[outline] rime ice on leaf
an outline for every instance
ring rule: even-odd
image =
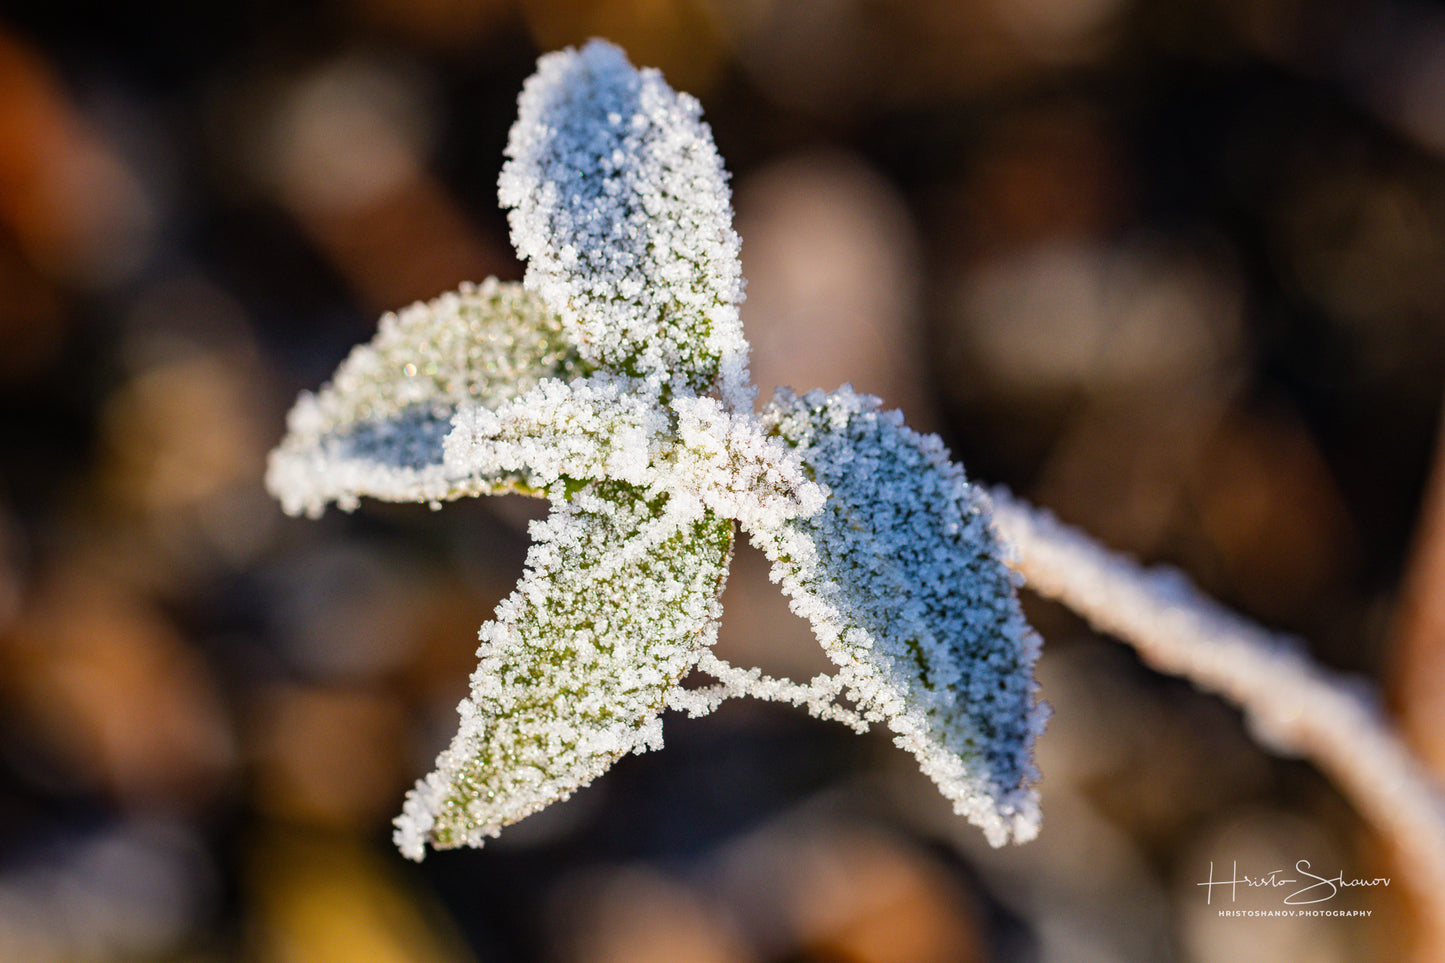
[[[771,527],[789,519],[813,514],[823,504],[824,492],[810,480],[800,460],[780,440],[768,436],[754,415],[732,412],[713,399],[684,397],[672,400],[671,408],[678,413],[677,442],[662,461],[662,482],[679,502],[695,502],[725,517],[734,519],[746,528]]]
[[[682,395],[674,397],[665,406],[637,386],[636,381],[599,374],[565,383],[554,380],[541,382],[531,390],[492,409],[464,405],[454,418],[452,432],[445,439],[443,464],[449,478],[515,477],[530,490],[549,491],[595,478],[621,481],[669,498],[669,516],[689,519],[707,510],[750,526],[781,524],[784,520],[816,511],[823,501],[822,490],[808,479],[801,463],[779,439],[768,437],[755,416],[730,411],[716,399]]]
[[[669,429],[667,414],[647,395],[636,391],[632,381],[597,375],[567,383],[556,380],[545,381],[492,409],[484,405],[466,405],[458,410],[444,444],[443,464],[448,478],[514,477],[531,490],[548,491],[558,485],[605,478],[642,486],[655,482],[657,474],[652,463]]]
[[[1033,838],[1039,822],[1031,747],[1045,717],[1036,700],[1032,669],[1039,643],[1022,616],[990,522],[987,495],[967,482],[936,436],[922,436],[903,426],[900,412],[879,412],[877,400],[845,389],[830,395],[814,392],[800,399],[782,390],[761,416],[794,448],[829,495],[822,511],[752,535],[773,563],[773,576],[791,597],[794,611],[808,619],[862,712],[887,721],[900,745],[916,755],[922,769],[994,845]]]
[[[515,592],[498,607],[496,620],[482,627],[479,666],[472,678],[470,697],[460,705],[461,726],[450,747],[438,758],[438,768],[409,793],[394,837],[403,854],[420,860],[425,842],[439,848],[479,844],[505,826],[590,783],[623,754],[661,746],[661,714],[670,693],[715,638],[720,594],[731,549],[731,523],[708,513],[678,528],[664,510],[665,497],[647,499],[636,489],[616,482],[585,487],[557,505],[546,522],[534,523],[527,570]]]
[[[746,368],[747,347],[736,308],[742,297],[738,239],[732,227],[727,177],[696,99],[673,91],[656,70],[637,71],[617,47],[595,39],[583,48],[545,55],[524,87],[500,182],[500,199],[509,212],[513,244],[528,263],[525,284],[561,313],[569,335],[590,364],[647,380],[658,389],[673,384],[702,394],[719,385],[730,405],[741,408],[749,396]]]
[[[1022,623],[1009,576],[998,561],[985,498],[968,484],[935,439],[920,437],[851,391],[797,399],[785,393],[755,417],[737,308],[741,286],[725,176],[695,100],[672,92],[655,71],[635,71],[618,49],[596,40],[583,49],[545,56],[523,93],[500,186],[519,253],[529,260],[525,288],[490,281],[386,317],[372,343],[355,349],[322,392],[300,396],[266,479],[288,512],[318,514],[330,501],[350,510],[362,495],[433,503],[467,494],[518,490],[550,498],[553,513],[535,527],[525,575],[480,633],[479,662],[454,740],[407,798],[395,837],[404,854],[419,859],[427,846],[477,845],[506,825],[588,784],[620,756],[661,744],[660,712],[668,706],[699,714],[738,694],[785,701],[857,727],[884,719],[949,798],[997,843],[1031,837],[1038,825],[1030,748],[1042,722],[1031,676],[1037,641]],[[751,534],[841,670],[800,684],[728,665],[710,654],[735,521]],[[678,682],[695,667],[717,678],[717,686],[685,689]]]
[[[354,348],[328,385],[317,394],[303,393],[288,417],[288,435],[269,460],[267,486],[290,514],[319,515],[328,501],[350,511],[362,495],[393,501],[437,501],[472,494],[513,490],[520,484],[516,475],[500,473],[491,477],[460,477],[445,470],[442,445],[459,404],[496,406],[521,394],[544,379],[574,377],[589,370],[565,338],[560,321],[538,298],[515,284],[501,284],[493,279],[384,316],[371,343]]]

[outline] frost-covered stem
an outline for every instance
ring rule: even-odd
[[[1161,672],[1183,677],[1241,707],[1257,738],[1278,752],[1308,757],[1329,776],[1401,854],[1402,868],[1421,903],[1436,919],[1445,919],[1445,800],[1419,761],[1407,750],[1362,682],[1330,671],[1313,662],[1295,640],[1266,631],[1203,596],[1178,571],[1162,568],[1147,569],[1102,547],[1082,533],[1001,491],[993,493],[995,522],[1029,588],[1074,610],[1098,629],[1133,645],[1146,664]]]

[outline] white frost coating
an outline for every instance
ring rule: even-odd
[[[745,695],[791,703],[858,729],[883,720],[951,800],[997,844],[1038,831],[1031,745],[1043,722],[1031,675],[1038,642],[1023,624],[985,516],[988,506],[934,439],[918,436],[851,391],[799,400],[785,394],[755,417],[737,306],[742,290],[725,175],[695,100],[672,92],[655,71],[635,71],[618,49],[597,42],[543,58],[522,96],[500,188],[520,254],[529,260],[525,289],[492,281],[384,317],[372,343],[356,348],[318,395],[302,394],[290,416],[288,436],[271,457],[266,483],[288,512],[318,514],[330,501],[350,510],[361,496],[429,502],[484,492],[522,491],[550,498],[553,514],[534,526],[525,576],[486,625],[456,737],[407,797],[394,838],[404,854],[418,860],[430,846],[479,845],[506,825],[586,785],[624,753],[659,747],[664,707],[705,714],[727,698]],[[798,613],[809,620],[840,671],[801,684],[726,664],[710,655],[736,520],[766,550]],[[678,683],[694,667],[716,677],[716,685],[687,690]]]
[[[529,391],[492,409],[467,404],[458,410],[444,444],[443,473],[450,479],[513,477],[532,490],[548,491],[560,483],[605,479],[625,482],[668,497],[668,515],[689,520],[708,510],[751,527],[775,527],[790,518],[814,514],[824,504],[823,490],[809,479],[798,456],[777,438],[768,437],[754,415],[731,412],[715,399],[680,395],[665,408],[630,379],[599,374],[569,382],[542,381]]]
[[[355,348],[320,393],[302,393],[288,417],[288,435],[269,459],[266,484],[288,513],[318,516],[328,502],[350,511],[363,495],[385,500],[434,502],[469,494],[510,490],[518,480],[505,476],[458,478],[444,470],[441,447],[455,410],[463,403],[493,406],[521,394],[544,378],[573,378],[587,370],[564,337],[560,320],[520,286],[489,280],[383,316],[373,341]]]
[[[661,747],[660,714],[680,680],[715,640],[721,590],[731,549],[731,524],[708,515],[654,540],[645,552],[636,552],[631,536],[662,518],[661,508],[627,485],[608,483],[587,487],[554,504],[553,514],[533,527],[534,542],[522,580],[480,632],[479,665],[472,677],[470,696],[459,705],[460,727],[450,746],[439,755],[436,769],[409,792],[393,838],[405,856],[421,860],[425,843],[440,848],[480,844],[507,825],[587,785],[623,754]]]
[[[528,264],[524,284],[561,313],[570,337],[581,346],[584,358],[595,365],[644,379],[658,391],[675,384],[701,394],[719,385],[730,407],[750,407],[751,391],[746,368],[748,348],[737,312],[743,289],[726,174],[696,99],[673,91],[656,70],[636,71],[619,48],[595,39],[579,51],[570,49],[543,56],[519,99],[519,116],[511,131],[499,185],[500,203],[508,208],[513,244]]]
[[[840,676],[818,675],[806,684],[765,676],[758,667],[743,669],[735,666],[707,651],[699,659],[697,668],[719,680],[717,685],[699,690],[679,690],[670,701],[670,707],[681,709],[696,717],[711,711],[728,698],[749,697],[784,703],[804,708],[817,718],[839,722],[860,733],[869,731],[870,723],[862,714],[837,702],[846,686]]]
[[[1312,663],[1296,640],[1269,633],[1207,599],[1174,569],[1148,569],[1104,549],[1087,536],[1000,490],[993,493],[995,526],[1015,555],[1014,563],[1034,591],[1064,603],[1098,628],[1132,645],[1146,663],[1161,672],[1181,676],[1241,707],[1258,739],[1277,751],[1311,757],[1380,829],[1414,882],[1414,889],[1439,918],[1445,918],[1445,802],[1440,789],[1388,725],[1378,705],[1362,695],[1360,681],[1334,674]]]
[[[829,495],[821,512],[749,532],[773,564],[773,577],[791,598],[793,611],[809,621],[828,655],[840,666],[839,678],[867,717],[887,720],[898,744],[912,753],[958,812],[980,827],[993,845],[1035,837],[1040,821],[1032,747],[1047,715],[1037,700],[1033,671],[1040,643],[1024,620],[989,523],[988,496],[967,482],[938,439],[905,429],[899,412],[880,412],[878,400],[844,388],[831,395],[814,392],[801,399],[782,389],[761,415],[796,451]]]
[[[445,474],[457,478],[516,476],[532,489],[548,490],[562,480],[611,479],[646,486],[655,481],[654,453],[665,444],[669,430],[667,415],[647,396],[637,393],[627,381],[601,374],[567,383],[556,380],[544,381],[520,396],[493,408],[470,404],[458,410],[444,444]]]
[[[762,424],[750,413],[730,412],[714,399],[683,396],[673,400],[671,407],[678,413],[677,444],[669,454],[667,489],[680,499],[691,496],[716,513],[736,520],[747,529],[772,529],[789,519],[817,514],[825,499],[823,489],[809,479],[799,457],[779,440],[767,435]]]
[[[432,502],[462,495],[520,489],[550,496],[555,511],[535,528],[525,576],[481,632],[480,659],[453,743],[408,797],[394,837],[404,853],[419,860],[428,846],[476,845],[506,825],[590,782],[620,755],[661,745],[660,711],[669,706],[700,714],[739,694],[790,702],[858,728],[880,720],[992,843],[1026,840],[1039,829],[1032,747],[1046,717],[1031,674],[1039,642],[1023,622],[1000,551],[1010,546],[1030,584],[1135,645],[1148,662],[1235,700],[1270,745],[1311,755],[1385,832],[1429,907],[1445,918],[1445,807],[1437,790],[1357,687],[1312,665],[1300,650],[1220,610],[1173,576],[1140,569],[1001,494],[992,509],[934,438],[918,435],[851,390],[799,399],[784,391],[755,419],[737,306],[743,293],[725,175],[695,100],[672,92],[655,71],[636,72],[616,48],[596,42],[544,58],[522,95],[500,188],[531,289],[489,281],[385,317],[372,343],[356,348],[321,392],[301,395],[268,467],[267,484],[289,513],[319,514],[328,502],[349,510],[361,496]],[[803,685],[728,665],[710,655],[735,519],[744,524],[839,669]],[[678,682],[693,667],[715,676],[716,686],[684,690]]]

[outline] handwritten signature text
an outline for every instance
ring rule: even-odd
[[[1295,864],[1295,877],[1284,878],[1285,870],[1275,869],[1257,877],[1239,873],[1235,860],[1230,879],[1214,880],[1214,863],[1210,863],[1209,880],[1195,884],[1206,888],[1207,904],[1212,902],[1214,887],[1229,887],[1231,903],[1236,899],[1240,886],[1250,889],[1273,889],[1305,883],[1302,887],[1292,890],[1282,901],[1288,905],[1306,905],[1330,900],[1343,889],[1388,886],[1392,880],[1383,877],[1346,879],[1341,871],[1331,878],[1312,873],[1310,860],[1300,859]]]

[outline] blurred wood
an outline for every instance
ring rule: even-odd
[[[1423,498],[1413,546],[1404,575],[1391,644],[1392,672],[1389,681],[1390,697],[1404,733],[1422,761],[1438,779],[1445,779],[1445,443],[1445,421],[1437,438],[1435,457]],[[1416,907],[1403,958],[1418,961],[1445,961],[1445,921]]]
[[[1420,756],[1438,774],[1445,774],[1445,604],[1445,445],[1437,444],[1436,454],[1423,500],[1414,544],[1403,579],[1397,618],[1392,640],[1393,670],[1390,692],[1402,723]]]

